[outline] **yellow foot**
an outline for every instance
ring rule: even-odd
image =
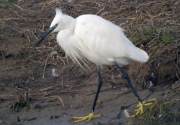
[[[94,115],[93,111],[92,113],[91,113],[88,115],[84,117],[75,117],[71,118],[75,121],[73,122],[76,123],[84,121],[88,122],[89,121],[94,118],[98,118],[102,116],[100,115]]]
[[[144,108],[142,107],[147,106],[149,106],[153,104],[156,100],[157,99],[150,99],[152,100],[145,101],[141,103],[140,101],[139,104],[137,106],[137,110],[135,110],[135,114],[131,116],[127,116],[128,118],[132,118],[137,116],[143,113],[144,112]]]

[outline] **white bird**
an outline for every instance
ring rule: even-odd
[[[86,59],[96,64],[99,81],[97,90],[92,109],[92,113],[84,117],[74,117],[75,122],[85,121],[89,121],[93,118],[97,118],[101,115],[94,115],[95,108],[97,99],[99,94],[102,83],[101,75],[99,65],[116,65],[125,76],[134,94],[137,98],[140,104],[139,111],[137,112],[141,113],[144,112],[142,108],[144,104],[135,89],[130,80],[128,75],[125,71],[121,66],[127,66],[131,61],[135,61],[143,63],[148,61],[149,56],[145,51],[138,48],[125,36],[122,29],[109,21],[104,19],[100,16],[88,14],[79,16],[76,19],[68,15],[62,13],[62,11],[58,8],[56,8],[56,14],[50,26],[50,28],[37,43],[36,46],[42,42],[46,36],[52,32],[58,32],[57,37],[57,41],[58,43],[70,58],[77,62],[79,64],[84,63],[86,66]]]

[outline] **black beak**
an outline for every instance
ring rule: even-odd
[[[36,43],[35,47],[36,47],[45,39],[47,35],[51,33],[56,27],[56,25],[52,27],[41,37],[41,39]]]

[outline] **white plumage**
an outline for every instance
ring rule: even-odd
[[[81,67],[81,61],[88,67],[86,64],[86,60],[90,60],[92,62],[96,64],[96,66],[98,77],[98,86],[96,94],[94,100],[92,108],[92,113],[84,117],[73,117],[75,120],[75,122],[90,121],[91,119],[101,117],[101,115],[94,115],[94,112],[99,93],[102,85],[102,81],[100,69],[99,65],[116,65],[118,68],[124,75],[134,94],[139,102],[139,106],[138,104],[139,109],[136,114],[141,114],[143,111],[142,107],[146,104],[141,102],[142,101],[130,80],[129,76],[121,66],[129,65],[130,61],[146,62],[149,57],[145,51],[140,49],[133,45],[129,39],[125,36],[122,29],[114,24],[96,15],[91,15],[89,14],[80,16],[75,19],[70,16],[63,14],[60,9],[56,8],[56,14],[50,26],[50,28],[42,37],[37,43],[36,46],[42,42],[46,36],[52,32],[58,32],[57,37],[57,42],[64,50],[69,57],[80,64]]]
[[[80,16],[75,19],[67,15],[63,14],[59,8],[56,8],[56,14],[50,26],[50,28],[56,25],[57,25],[53,32],[58,32],[57,39],[58,44],[62,47],[68,56],[79,63],[80,64],[81,63],[77,60],[81,60],[84,64],[86,59],[87,59],[96,64],[101,65],[112,65],[116,62],[122,66],[128,65],[130,61],[146,62],[149,58],[146,52],[145,51],[140,49],[133,45],[131,41],[125,36],[122,29],[114,24],[96,15],[91,15],[89,14]]]

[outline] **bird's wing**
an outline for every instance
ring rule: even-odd
[[[98,16],[92,15],[85,15],[78,17],[76,20],[76,24],[74,32],[74,35],[78,38],[78,42],[79,48],[81,48],[82,53],[83,53],[87,54],[85,56],[94,56],[89,58],[93,58],[95,56],[100,57],[111,60],[121,58],[126,58],[132,60],[146,62],[147,60],[147,53],[134,46],[124,34],[122,29],[114,24]]]
[[[134,46],[125,36],[123,32],[119,27],[108,21],[100,17],[93,15],[85,15],[77,18],[77,21],[75,29],[75,34],[80,40],[80,46],[84,47],[90,51],[95,53],[106,58],[118,57],[122,57],[126,56],[126,52],[125,54],[126,48],[124,48],[128,45],[130,46]]]

